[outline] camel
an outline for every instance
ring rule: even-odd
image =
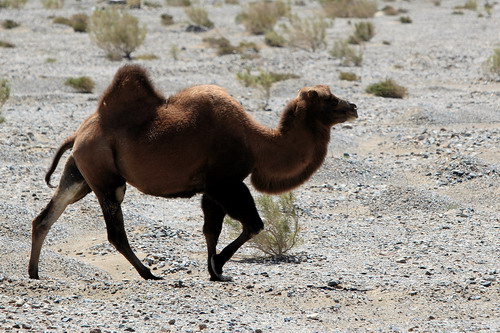
[[[208,272],[211,281],[227,281],[232,279],[223,275],[223,266],[242,245],[263,229],[263,222],[259,216],[252,196],[244,181],[251,173],[251,182],[257,191],[273,194],[289,191],[305,182],[322,164],[327,153],[331,126],[357,118],[357,106],[333,95],[325,84],[301,89],[297,97],[289,102],[284,109],[279,126],[275,129],[268,128],[256,122],[235,99],[219,86],[203,85],[187,88],[166,99],[153,85],[145,69],[137,65],[125,65],[118,70],[112,82],[100,99],[96,112],[89,116],[71,136],[67,138],[57,151],[45,178],[49,187],[51,177],[65,151],[72,149],[72,153],[68,158],[55,193],[48,204],[32,222],[32,245],[29,266],[29,278],[39,279],[38,265],[43,242],[51,227],[67,207],[93,191],[100,203],[106,225],[108,240],[134,267],[143,279],[158,279],[138,258],[130,247],[125,230],[121,207],[127,183],[146,194],[165,198],[190,197],[198,193],[202,194],[201,205],[204,216],[203,233],[206,239]],[[242,224],[242,233],[217,254],[217,244],[226,214]]]

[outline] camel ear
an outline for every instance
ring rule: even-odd
[[[302,90],[300,93],[300,97],[306,101],[315,102],[318,100],[319,96],[318,92],[316,90],[312,89],[307,89],[309,90]]]

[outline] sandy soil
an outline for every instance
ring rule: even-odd
[[[43,9],[40,2],[30,0],[24,9],[0,9],[0,20],[13,19],[22,25],[9,31],[0,27],[0,40],[12,42],[16,48],[0,48],[0,76],[9,80],[12,95],[0,112],[5,119],[0,128],[0,331],[61,332],[305,332],[500,332],[500,215],[498,210],[500,145],[500,81],[485,70],[485,62],[499,42],[500,5],[495,6],[491,16],[486,15],[481,0],[477,11],[463,10],[463,16],[451,13],[465,1],[443,0],[438,7],[430,1],[379,2],[379,9],[388,4],[407,10],[414,23],[401,25],[399,17],[380,14],[370,20],[376,27],[376,36],[365,45],[362,67],[344,67],[328,54],[335,40],[352,34],[354,19],[336,19],[328,30],[328,48],[313,53],[298,49],[265,47],[262,36],[250,36],[234,20],[242,5],[203,3],[216,27],[206,33],[185,33],[187,19],[181,7],[132,10],[149,31],[145,43],[134,55],[157,54],[158,60],[132,60],[148,68],[157,86],[168,95],[190,85],[210,83],[226,87],[258,121],[275,127],[281,110],[301,87],[321,83],[330,85],[334,93],[359,105],[359,120],[333,128],[328,160],[313,178],[295,192],[300,213],[303,242],[283,261],[261,258],[249,247],[243,248],[225,268],[235,281],[228,283],[209,283],[206,267],[200,198],[170,200],[148,197],[129,187],[123,207],[129,236],[134,249],[163,281],[143,281],[106,240],[105,225],[93,194],[68,208],[49,235],[41,257],[41,281],[28,280],[27,271],[32,220],[53,195],[42,180],[56,148],[95,108],[99,96],[123,62],[110,62],[85,33],[75,33],[68,27],[52,23],[51,17],[93,11],[94,1],[67,1],[63,9]],[[262,110],[263,96],[258,90],[242,87],[234,74],[246,68],[297,74],[301,77],[274,84],[268,110]],[[226,36],[235,45],[244,40],[260,44],[259,58],[243,59],[238,55],[218,56],[201,41],[206,36]],[[390,77],[409,89],[409,96],[401,100],[378,98],[363,92],[367,85]],[[79,94],[63,84],[68,77],[87,75],[97,83],[94,94]],[[293,12],[313,16],[320,7],[316,2],[306,2],[306,6],[292,6]],[[362,78],[357,83],[338,80],[339,71],[352,71]],[[160,14],[169,12],[177,23],[168,27],[160,25]],[[181,49],[178,61],[171,58],[172,45]],[[222,244],[230,241],[229,232],[223,230]]]

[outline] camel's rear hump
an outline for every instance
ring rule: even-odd
[[[108,128],[119,127],[138,126],[152,120],[155,116],[156,109],[165,103],[165,99],[163,95],[157,91],[151,82],[147,73],[143,68],[137,65],[127,65],[120,68],[116,74],[111,84],[104,93],[99,104],[98,111],[102,125]]]

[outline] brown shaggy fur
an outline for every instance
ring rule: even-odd
[[[121,206],[127,183],[150,195],[166,197],[190,196],[203,192],[202,206],[205,217],[204,231],[208,249],[208,268],[211,280],[223,280],[222,267],[243,243],[261,230],[263,226],[251,196],[243,181],[250,173],[253,186],[260,192],[277,193],[291,190],[306,181],[321,165],[326,155],[331,126],[357,117],[356,106],[334,96],[327,86],[321,85],[301,89],[297,97],[287,104],[278,129],[267,128],[254,121],[241,105],[222,88],[214,85],[205,85],[188,88],[167,99],[157,92],[144,69],[135,65],[128,65],[121,68],[99,102],[98,108],[58,150],[46,177],[47,183],[65,149],[73,148],[73,153],[68,160],[59,185],[50,203],[33,222],[33,242],[29,270],[31,278],[38,278],[38,261],[43,241],[50,227],[62,213],[67,205],[77,201],[91,191],[95,193],[101,205],[108,230],[108,239],[134,266],[145,279],[155,278],[130,249],[123,226]],[[216,247],[223,219],[226,214],[240,221],[243,226],[243,234],[217,254]]]

